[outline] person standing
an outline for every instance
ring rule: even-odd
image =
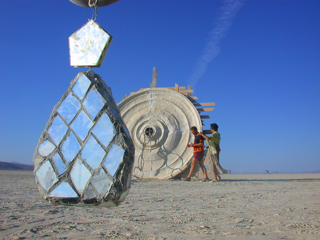
[[[200,166],[204,174],[204,178],[205,177],[202,181],[205,182],[209,180],[208,178],[206,169],[202,160],[203,160],[204,154],[204,139],[199,133],[196,127],[194,126],[190,128],[191,132],[195,137],[194,139],[194,143],[187,144],[187,147],[193,147],[193,157],[191,165],[190,171],[187,177],[182,180],[189,181],[191,180],[191,177],[195,169],[196,164],[199,163]]]
[[[220,145],[220,141],[221,139],[220,134],[218,131],[218,124],[214,123],[210,125],[212,134],[209,137],[201,133],[198,133],[199,136],[201,136],[206,139],[206,143],[208,144],[209,148],[208,155],[211,161],[213,166],[214,178],[211,182],[218,182],[221,178],[217,171],[221,174],[227,173],[227,170],[223,169],[220,164],[219,161]]]

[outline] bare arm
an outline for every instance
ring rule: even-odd
[[[199,147],[204,146],[204,143],[200,143],[194,144],[195,143],[191,143],[186,146],[191,147]]]
[[[211,138],[206,136],[207,135],[201,134],[203,133],[199,133],[197,134],[203,137],[207,140],[211,140]]]

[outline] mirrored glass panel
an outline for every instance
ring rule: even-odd
[[[108,146],[110,142],[113,138],[115,134],[115,130],[113,125],[109,117],[106,113],[103,113],[98,121],[94,127],[92,131],[92,132],[106,148]]]
[[[91,176],[91,174],[90,172],[81,161],[78,157],[74,164],[70,173],[70,176],[72,181],[78,192],[78,193],[82,194],[83,191],[88,181]]]
[[[67,182],[62,182],[47,196],[50,197],[54,197],[67,198],[78,197],[78,195]]]
[[[71,162],[77,154],[81,148],[81,146],[78,141],[74,135],[72,131],[70,131],[69,135],[64,142],[61,148],[61,151],[65,160],[67,161],[67,163]]]
[[[53,121],[51,126],[48,131],[49,134],[51,138],[57,146],[58,146],[60,142],[64,136],[68,129],[68,128],[59,116],[57,115]]]
[[[69,123],[70,123],[80,108],[80,104],[76,98],[71,94],[73,93],[69,93],[67,97],[65,99],[61,104],[57,111],[58,111],[63,118]]]
[[[104,165],[107,169],[109,173],[113,176],[117,169],[122,159],[124,152],[124,150],[117,145],[115,143],[110,150],[104,163]]]
[[[93,126],[93,123],[89,118],[85,112],[81,110],[80,114],[79,114],[71,125],[71,127],[81,140],[84,141],[84,140],[88,134],[89,129]]]
[[[109,178],[105,171],[101,168],[95,173],[91,181],[91,183],[94,187],[98,193],[101,199],[104,195],[105,195],[109,188],[111,183],[112,183],[112,179],[109,179]]]
[[[106,53],[112,39],[112,37],[103,29],[95,22],[90,19],[87,24],[86,24],[76,32],[72,34],[69,38],[70,61],[70,65],[79,67],[80,66],[100,66]]]
[[[73,91],[77,96],[80,100],[82,100],[88,89],[91,83],[91,82],[84,74],[80,76],[77,81],[73,88]]]
[[[40,155],[44,156],[48,156],[55,148],[55,146],[49,141],[47,140],[45,141],[39,146],[38,151]]]
[[[60,156],[58,152],[56,153],[52,156],[52,158],[53,162],[58,171],[59,175],[63,173],[67,170],[67,168]]]
[[[86,189],[83,195],[83,198],[86,199],[91,199],[96,197],[97,195],[94,190],[92,186],[90,184]]]
[[[95,139],[93,136],[90,136],[90,137],[82,151],[81,154],[82,159],[86,161],[90,166],[93,169],[98,168],[100,164],[102,161],[106,153],[104,150]]]
[[[105,100],[95,88],[92,88],[83,103],[83,105],[87,111],[90,115],[92,119],[94,119],[99,111],[104,106],[106,102]]]
[[[44,190],[48,191],[58,180],[54,171],[54,170],[49,161],[46,161],[35,173],[40,184],[43,188]]]

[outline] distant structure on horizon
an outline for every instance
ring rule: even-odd
[[[4,162],[0,161],[0,170],[16,170],[29,171],[33,171],[34,167],[33,165],[29,165],[17,163]]]

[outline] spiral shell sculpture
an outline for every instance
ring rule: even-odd
[[[209,118],[209,116],[200,116],[199,112],[206,111],[210,111],[214,108],[200,109],[195,107],[202,105],[195,101],[196,97],[191,97],[192,89],[187,90],[183,87],[178,86],[166,88],[156,88],[154,82],[152,88],[141,89],[137,92],[131,94],[123,99],[118,105],[120,112],[125,123],[128,128],[135,147],[135,159],[133,171],[133,175],[138,178],[149,179],[155,178],[158,179],[168,179],[177,177],[187,170],[193,155],[193,149],[187,147],[187,144],[193,142],[193,136],[190,132],[191,126],[195,126],[202,132],[202,118]],[[214,103],[208,103],[207,105],[214,105]]]

